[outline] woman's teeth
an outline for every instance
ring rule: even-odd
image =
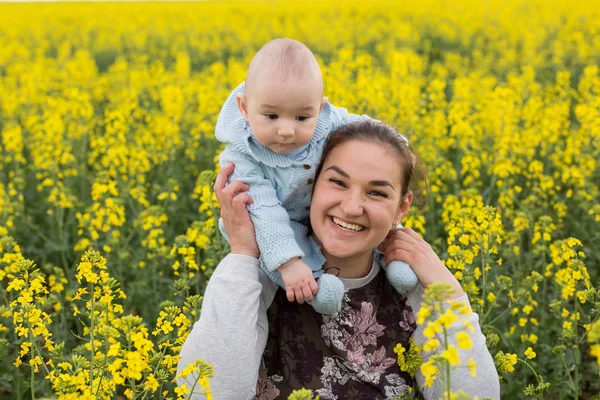
[[[353,224],[345,222],[335,217],[332,217],[332,221],[337,225],[343,229],[345,230],[357,232],[364,230],[364,227],[356,224]]]

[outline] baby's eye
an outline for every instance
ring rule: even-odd
[[[309,117],[307,116],[298,116],[296,119],[301,122],[303,122],[309,119]]]
[[[266,118],[271,119],[269,120],[274,120],[278,119],[278,115],[276,114],[265,114]]]
[[[369,192],[369,194],[374,196],[386,198],[389,196],[385,193],[380,191],[374,190],[373,190]]]

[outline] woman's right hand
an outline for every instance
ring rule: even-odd
[[[465,294],[459,282],[445,265],[441,261],[439,257],[425,240],[410,228],[398,228],[390,231],[385,242],[380,245],[379,249],[385,253],[384,262],[387,264],[394,260],[400,260],[409,264],[418,277],[423,288],[427,288],[431,283],[448,283],[455,291],[450,295],[449,299],[457,299]]]
[[[238,254],[247,255],[255,258],[259,258],[260,252],[256,240],[254,226],[247,211],[246,206],[252,203],[252,199],[248,193],[249,186],[239,181],[234,181],[227,185],[227,179],[234,169],[234,165],[230,163],[221,169],[217,176],[214,186],[214,191],[221,208],[220,215],[229,239],[232,254]]]

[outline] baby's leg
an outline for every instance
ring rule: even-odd
[[[323,268],[325,260],[319,247],[309,235],[308,240],[309,247],[308,252],[305,249],[305,254],[310,254],[310,256],[305,258],[305,262],[310,266],[313,271],[313,275],[321,275],[317,282],[319,287],[317,293],[314,298],[310,303],[316,311],[322,314],[334,314],[340,311],[344,294],[344,286],[341,280],[336,276],[332,274],[324,273]]]
[[[313,270],[313,275],[317,280],[319,288],[311,304],[316,311],[322,314],[333,314],[340,311],[344,294],[344,286],[340,279],[335,275],[324,273],[323,266],[325,262],[325,258],[322,254],[320,247],[315,242],[308,234],[309,230],[305,225],[295,221],[291,221],[297,242],[302,250],[305,254],[303,261]]]
[[[401,294],[405,294],[417,286],[419,280],[417,276],[410,266],[405,261],[394,260],[387,265],[386,272],[388,279],[397,292]]]

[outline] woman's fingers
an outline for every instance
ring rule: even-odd
[[[410,244],[414,246],[418,246],[418,241],[413,237],[406,232],[399,229],[392,232],[384,243],[378,247],[380,250],[386,253],[397,246],[401,243]]]
[[[221,192],[226,195],[231,196],[232,198],[241,193],[249,190],[249,186],[246,184],[240,181],[233,181],[224,188]]]
[[[403,261],[411,265],[415,264],[417,254],[414,250],[414,247],[409,245],[405,245],[401,247],[395,247],[386,252],[385,251],[384,260],[386,265],[395,260]]]
[[[234,168],[233,163],[229,163],[223,167],[217,175],[213,189],[217,196],[217,198],[225,187],[229,176],[233,172]]]
[[[243,226],[250,217],[246,208],[247,204],[252,204],[253,200],[247,192],[240,193],[240,194],[233,198],[232,205],[232,210],[231,217],[234,221],[234,224],[238,227]],[[223,209],[221,209],[221,216],[224,217]],[[224,216],[227,217],[227,215]]]
[[[252,198],[250,196],[247,192],[243,192],[234,197],[232,202],[234,207],[234,209],[244,209],[246,205],[252,204],[253,202]]]

